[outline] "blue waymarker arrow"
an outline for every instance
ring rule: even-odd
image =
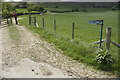
[[[100,24],[101,26],[102,22],[103,21],[88,21],[88,24]]]

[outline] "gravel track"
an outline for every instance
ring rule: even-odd
[[[2,35],[2,39],[0,36],[0,41],[4,41],[3,42],[3,48],[1,49],[1,45],[0,44],[0,49],[2,50],[3,54],[2,55],[2,77],[5,78],[114,78],[117,76],[111,75],[107,75],[107,72],[99,71],[87,66],[82,63],[79,63],[73,60],[72,60],[68,57],[61,54],[62,50],[58,51],[54,48],[54,44],[50,44],[45,41],[41,40],[38,35],[29,30],[25,27],[24,26],[16,25],[15,28],[17,28],[21,36],[18,42],[18,45],[15,44],[9,35],[9,33],[6,27],[2,29],[2,33],[0,27],[0,34]],[[1,42],[0,43],[1,44]]]

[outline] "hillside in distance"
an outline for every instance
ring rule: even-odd
[[[97,11],[95,12],[102,11],[107,11],[111,10],[114,5],[117,9],[118,3],[116,2],[39,2],[37,3],[33,3],[33,4],[42,6],[42,7],[46,8],[47,11],[53,10],[60,11],[65,11],[65,10],[69,11],[67,10],[71,11],[73,9],[78,9],[80,11],[84,8],[86,8],[88,12],[90,12]],[[96,9],[100,8],[99,9],[99,10]]]
[[[80,7],[87,7],[100,8],[111,8],[112,6],[116,6],[117,8],[118,4],[117,2],[38,2],[40,3],[36,3],[36,4],[46,7],[53,7],[58,6],[62,8],[65,7],[63,8],[68,7],[77,7],[75,8]]]

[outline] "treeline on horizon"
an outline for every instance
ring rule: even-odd
[[[116,2],[32,2],[33,6],[34,4],[37,5],[41,5],[41,6],[46,8],[51,7],[51,4],[53,8],[54,7],[58,6],[59,8],[59,5],[68,5],[74,7],[78,6],[76,7],[83,7],[81,8],[85,7],[88,8],[86,7],[93,8],[110,8],[114,6],[117,8],[118,8],[120,3]],[[17,5],[19,5],[23,6],[20,8],[27,8],[27,3],[29,2],[10,2],[18,6],[15,7],[19,8],[19,6]],[[48,4],[49,4],[49,5],[48,6]]]

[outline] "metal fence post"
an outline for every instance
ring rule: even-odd
[[[100,21],[102,21],[101,28],[100,39],[100,43],[99,48],[101,48],[102,38],[103,26],[103,20]]]

